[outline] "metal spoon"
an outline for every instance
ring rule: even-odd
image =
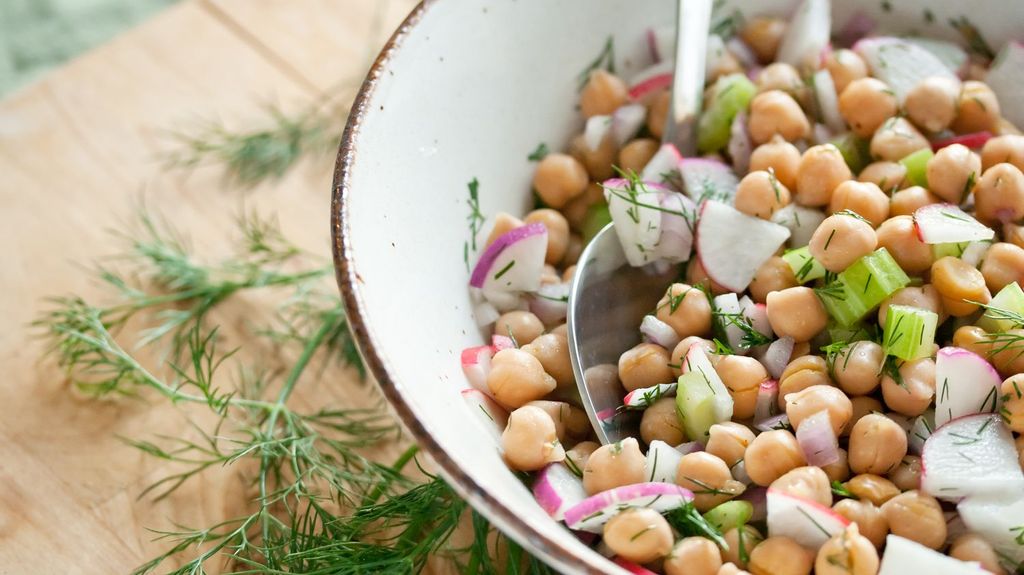
[[[652,311],[669,284],[679,275],[678,265],[659,269],[655,266],[633,267],[628,264],[613,225],[609,224],[592,239],[580,257],[569,296],[567,320],[569,351],[581,399],[601,443],[616,442],[626,437],[639,435],[637,412],[620,412],[616,409],[622,405],[623,389],[617,377],[618,356],[640,342],[638,327],[644,315]],[[684,156],[693,155],[696,147],[696,121],[701,108],[705,74],[705,61],[713,0],[678,0],[675,68],[670,111],[663,141],[673,143]]]

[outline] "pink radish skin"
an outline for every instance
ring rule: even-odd
[[[664,383],[631,391],[623,398],[623,405],[628,409],[644,409],[650,406],[653,401],[662,397],[669,397],[675,395],[678,383]]]
[[[748,122],[748,115],[744,112],[740,112],[735,116],[730,128],[730,139],[727,146],[727,150],[732,161],[732,167],[736,173],[746,173],[749,171],[750,161],[753,149],[753,144],[747,128]]]
[[[477,389],[465,389],[461,393],[463,399],[476,419],[482,423],[488,434],[492,436],[497,446],[501,446],[501,436],[507,424],[508,416],[508,411],[500,405],[487,394]]]
[[[968,350],[955,347],[946,347],[939,350],[936,357],[936,395],[935,426],[939,427],[958,417],[982,413],[993,413],[998,411],[1002,379],[993,366],[982,357]]]
[[[509,337],[504,335],[494,334],[492,337],[492,343],[495,353],[502,350],[515,348],[515,342]]]
[[[612,559],[614,563],[628,572],[633,575],[658,575],[657,573],[620,557],[616,557]]]
[[[532,489],[535,498],[540,506],[556,521],[562,521],[566,510],[586,499],[587,495],[580,478],[573,473],[564,463],[558,462],[549,465],[538,473]]]
[[[631,100],[635,102],[646,103],[654,94],[671,86],[673,75],[673,61],[667,60],[655,64],[641,71],[632,79],[628,93]]]
[[[936,498],[952,501],[975,496],[994,496],[1024,490],[1024,477],[1022,473],[1012,435],[1002,422],[999,415],[991,414],[965,416],[955,419],[936,429],[924,444],[921,462],[922,468],[921,489]]]
[[[737,499],[749,502],[753,507],[753,512],[750,521],[755,522],[764,521],[767,517],[767,488],[760,486],[752,486],[747,489]]]
[[[982,131],[968,134],[964,134],[938,140],[931,143],[932,151],[936,151],[954,144],[960,144],[972,149],[981,149],[987,141],[994,136],[988,131]]]
[[[709,277],[715,282],[733,292],[745,292],[759,267],[777,252],[791,235],[787,228],[761,219],[749,216],[723,203],[709,200],[702,205],[696,233],[696,250],[698,258]]]
[[[974,562],[964,562],[931,549],[913,541],[895,535],[889,534],[886,538],[885,552],[882,558],[878,575],[902,575],[915,574],[940,575],[985,575],[989,573]]]
[[[835,512],[830,508],[813,501],[792,495],[769,487],[767,494],[767,513],[768,535],[772,537],[779,536],[789,537],[804,547],[815,551],[832,536],[843,531],[849,524],[849,520]]]
[[[912,216],[918,237],[923,242],[929,244],[954,243],[991,240],[995,235],[994,230],[977,221],[974,217],[952,204],[930,204],[917,209]]]
[[[495,352],[494,348],[489,345],[468,348],[462,351],[461,356],[461,361],[462,369],[469,383],[473,388],[489,394],[490,390],[487,384],[487,377],[490,371],[491,358]]]
[[[481,255],[471,274],[470,285],[483,290],[485,296],[489,296],[492,291],[501,294],[510,292],[533,291],[540,287],[540,279],[547,247],[547,229],[541,222],[522,226],[499,236]]]
[[[633,507],[651,508],[663,513],[676,509],[693,500],[693,492],[674,484],[657,482],[648,482],[619,487],[596,494],[573,506],[565,511],[565,522],[570,529],[600,533],[605,523],[624,508]]]

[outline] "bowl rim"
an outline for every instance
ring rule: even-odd
[[[581,567],[585,573],[603,574],[608,572],[590,557],[581,557],[550,537],[535,532],[510,506],[493,496],[455,464],[443,448],[418,419],[400,391],[399,387],[374,344],[369,332],[360,295],[362,280],[353,263],[348,221],[351,215],[347,199],[352,192],[351,175],[356,158],[358,137],[371,100],[386,66],[413,29],[418,25],[436,0],[421,0],[394,32],[375,59],[352,104],[337,155],[332,187],[331,214],[331,239],[335,273],[350,327],[369,372],[373,375],[387,400],[419,445],[436,463],[440,473],[458,494],[489,519],[502,531],[517,541],[529,552],[538,553],[557,565]]]

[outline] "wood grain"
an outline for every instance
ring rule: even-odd
[[[229,516],[244,505],[246,494],[238,473],[230,469],[211,472],[160,503],[137,499],[143,488],[168,470],[116,438],[183,433],[185,412],[146,400],[98,401],[82,397],[70,387],[61,373],[42,358],[42,347],[29,324],[45,307],[44,297],[74,293],[96,300],[105,294],[83,268],[96,258],[121,249],[111,230],[124,230],[140,200],[186,232],[203,258],[213,260],[229,252],[233,218],[244,208],[275,216],[288,236],[304,248],[329,258],[330,158],[306,161],[282,180],[247,192],[227,188],[216,169],[200,169],[188,175],[165,171],[162,159],[173,145],[170,130],[186,130],[206,119],[218,119],[228,126],[250,126],[266,117],[262,108],[271,102],[285,110],[302,110],[321,97],[348,98],[345,88],[362,75],[368,58],[413,3],[408,0],[392,0],[382,9],[360,0],[188,0],[0,102],[0,241],[7,251],[0,269],[0,322],[0,363],[5,369],[0,401],[5,411],[0,426],[0,573],[125,573],[164,547],[148,529],[167,529],[175,522],[199,526]],[[333,370],[295,397],[300,405],[368,395],[351,370]],[[244,294],[231,300],[213,319],[225,325],[225,347],[242,343],[243,328],[266,311],[266,298]]]

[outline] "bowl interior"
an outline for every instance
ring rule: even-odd
[[[486,216],[502,210],[522,215],[531,205],[530,183],[533,167],[526,157],[541,142],[558,151],[583,127],[576,108],[577,75],[598,55],[609,34],[614,37],[617,70],[627,78],[650,63],[643,33],[648,26],[672,23],[675,3],[670,0],[480,0],[473,2],[439,0],[416,10],[376,64],[354,109],[339,158],[333,217],[339,278],[354,328],[368,363],[401,417],[455,487],[492,521],[529,550],[567,572],[623,572],[547,517],[521,482],[503,465],[492,438],[459,396],[466,385],[460,366],[460,350],[484,341],[470,313],[464,245],[469,238],[467,182],[479,180],[480,209]],[[855,12],[863,11],[894,31],[956,39],[957,35],[948,22],[965,12],[993,47],[999,48],[1024,16],[1024,7],[991,0],[981,0],[968,7],[963,2],[875,1],[834,3],[836,29]],[[731,13],[739,4],[746,13],[787,13],[796,3],[790,0],[763,0],[757,3],[727,2],[723,9]]]

